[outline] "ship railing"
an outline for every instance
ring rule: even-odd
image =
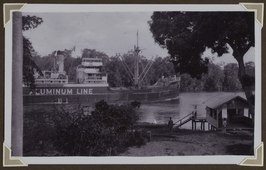
[[[83,80],[88,81],[106,81],[101,78],[99,79],[94,78],[87,78]]]
[[[102,80],[102,77],[88,77],[90,78],[86,78],[85,80]]]
[[[102,84],[107,84],[107,81],[97,80],[85,80],[84,83],[89,83]]]
[[[82,58],[82,61],[96,61],[97,62],[102,61],[102,58]]]
[[[37,84],[63,84],[68,83],[68,79],[47,79],[43,78],[45,79],[36,79],[35,82]]]

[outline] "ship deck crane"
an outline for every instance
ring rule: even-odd
[[[138,31],[137,33],[137,44],[138,45],[134,46],[133,53],[135,60],[134,67],[134,71],[132,72],[129,68],[129,67],[124,60],[119,57],[122,62],[122,64],[125,69],[130,77],[131,81],[132,79],[134,83],[134,86],[139,87],[140,87],[141,82],[144,80],[152,65],[153,64],[153,60],[149,61],[147,65],[145,67],[141,73],[140,74],[140,69],[139,65],[140,61],[140,55],[141,49],[139,48],[139,44],[138,42],[139,40],[138,35]]]

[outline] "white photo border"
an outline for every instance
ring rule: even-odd
[[[164,156],[142,157],[127,157],[123,156],[101,157],[23,157],[18,157],[24,162],[28,164],[239,164],[244,159],[249,156],[215,155],[217,156]],[[241,4],[225,5],[207,5],[197,4],[189,5],[165,4],[145,5],[135,4],[125,5],[121,4],[113,5],[104,5],[100,4],[95,5],[89,4],[87,5],[81,4],[25,4],[21,10],[21,12],[30,12],[34,13],[53,12],[66,12],[70,13],[83,12],[140,12],[163,11],[239,11],[247,11]],[[8,22],[5,26],[5,109],[4,118],[5,116],[4,125],[4,144],[11,149],[11,116],[12,100],[11,96],[12,92],[12,23]],[[261,139],[262,130],[261,121],[261,78],[261,32],[262,26],[257,22],[255,22],[255,90],[255,110],[256,114],[255,118],[254,149],[261,144],[262,140]]]

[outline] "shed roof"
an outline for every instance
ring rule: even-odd
[[[228,95],[229,94],[225,95],[221,95],[207,102],[206,107],[208,107],[214,109],[218,108],[218,107],[231,101],[234,99],[238,99],[243,101],[243,102],[247,104],[247,100],[244,98],[236,94]]]

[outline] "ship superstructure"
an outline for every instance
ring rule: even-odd
[[[102,72],[103,63],[102,58],[90,58],[84,57],[83,56],[81,65],[78,66],[76,70],[76,83],[79,84],[92,84],[96,86],[104,86],[108,87],[107,78],[107,74]]]
[[[61,51],[57,51],[54,58],[54,65],[52,70],[50,71],[42,71],[42,75],[36,73],[35,78],[35,82],[36,86],[61,86],[65,84],[68,84],[68,76],[67,76],[65,71],[64,70],[64,59],[65,59],[64,55]]]

